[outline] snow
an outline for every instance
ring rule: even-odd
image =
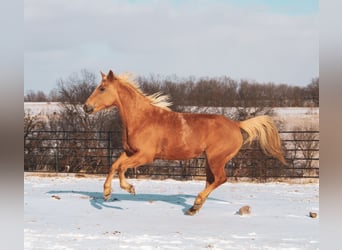
[[[24,177],[24,249],[188,249],[319,249],[319,218],[310,218],[308,212],[319,212],[319,184],[253,183],[225,183],[212,193],[198,214],[191,217],[183,214],[192,205],[196,196],[204,187],[205,181],[145,180],[130,179],[129,182],[135,185],[137,195],[133,196],[120,189],[118,180],[114,179],[112,184],[113,190],[112,198],[106,202],[102,199],[102,189],[105,176],[79,178],[74,175],[43,177],[26,173]],[[236,213],[244,205],[251,206],[251,215],[240,216]]]
[[[32,115],[36,115],[40,114],[45,115],[50,115],[54,113],[54,112],[58,113],[62,111],[62,107],[60,102],[24,102],[24,111]],[[274,116],[286,117],[290,115],[297,116],[308,116],[319,115],[319,107],[275,107],[271,109],[274,111]],[[231,114],[235,113],[237,108],[233,107],[205,107],[189,106],[185,106],[185,111],[190,112],[195,112],[193,111],[205,113],[221,114],[226,113]]]
[[[24,102],[24,112],[33,115],[39,115],[39,114],[47,116],[53,114],[54,112],[57,113],[61,112],[62,108],[61,103],[59,102]]]

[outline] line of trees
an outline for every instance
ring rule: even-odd
[[[287,84],[259,83],[254,81],[242,80],[238,81],[226,76],[220,77],[206,77],[198,78],[192,77],[184,78],[180,78],[176,76],[163,77],[156,75],[151,75],[147,77],[140,76],[136,79],[143,91],[149,94],[160,91],[166,94],[170,95],[175,108],[182,106],[199,106],[222,107],[255,107],[259,106],[270,107],[319,107],[319,78],[313,78],[309,84],[303,87],[297,86],[292,86]],[[83,69],[80,74],[74,74],[66,79],[61,79],[57,81],[57,87],[47,94],[42,91],[28,91],[24,96],[24,102],[50,102],[55,101],[60,102],[83,103],[97,85],[99,80],[95,74]]]

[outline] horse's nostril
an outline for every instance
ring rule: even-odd
[[[93,111],[93,107],[89,105],[85,104],[83,107],[84,111],[87,113],[92,113]]]

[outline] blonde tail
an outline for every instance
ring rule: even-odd
[[[262,116],[258,116],[244,121],[240,121],[240,128],[244,130],[248,135],[248,137],[245,143],[251,143],[254,139],[258,139],[261,147],[263,151],[266,155],[270,155],[275,157],[279,159],[282,163],[286,165],[286,162],[282,153],[280,139],[277,128],[269,116],[264,115]]]

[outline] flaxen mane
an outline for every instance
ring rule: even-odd
[[[148,95],[144,93],[136,82],[133,75],[129,73],[126,73],[116,76],[122,84],[134,90],[148,99],[152,105],[161,108],[165,110],[172,110],[168,107],[172,105],[172,102],[169,101],[170,97],[160,92],[155,93],[150,95]]]

